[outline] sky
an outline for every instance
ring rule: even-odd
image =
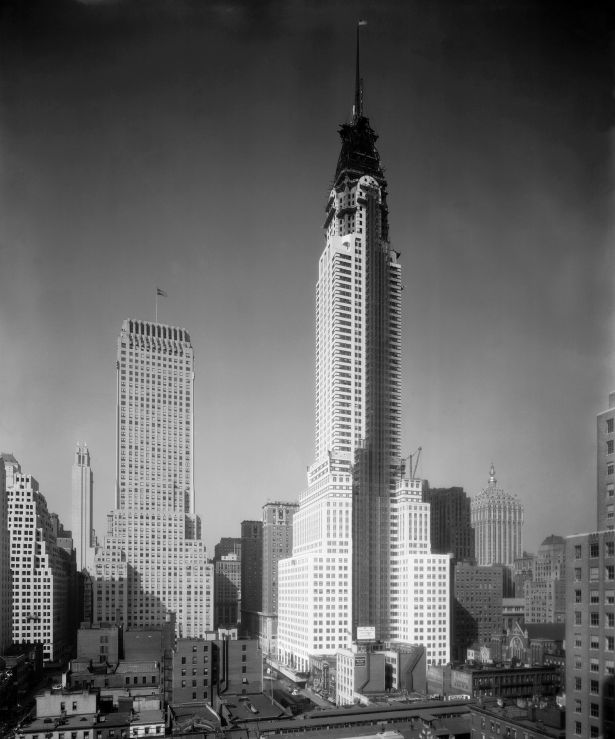
[[[429,2],[118,0],[7,1],[0,12],[0,449],[14,453],[25,471],[37,478],[50,507],[70,526],[70,483],[75,443],[88,443],[95,477],[95,526],[101,537],[114,502],[115,470],[116,343],[124,318],[153,320],[155,285],[169,293],[159,301],[159,321],[187,328],[195,350],[195,484],[205,543],[210,553],[221,536],[239,536],[242,519],[258,519],[265,501],[298,499],[314,454],[314,292],[325,207],[340,147],[338,126],[349,120],[353,100],[355,24],[362,17],[362,69],[365,113],[380,136],[378,146],[389,184],[390,242],[401,255],[403,285],[402,447],[408,454],[422,447],[418,473],[436,487],[458,485],[474,496],[486,485],[492,461],[500,487],[519,496],[525,508],[524,547],[534,551],[546,536],[593,530],[596,526],[596,420],[615,388],[613,215],[614,23],[607,4],[506,0],[435,0]]]

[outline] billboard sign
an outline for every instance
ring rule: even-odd
[[[356,637],[357,641],[366,640],[375,640],[375,626],[358,626],[357,628]]]

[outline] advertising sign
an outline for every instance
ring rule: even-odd
[[[375,626],[357,626],[357,633],[356,637],[358,641],[361,640],[375,640]]]

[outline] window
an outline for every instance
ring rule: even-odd
[[[581,677],[577,676],[575,678],[575,690],[577,691],[581,691],[582,689],[582,681]]]
[[[580,590],[575,590],[575,603],[582,603],[582,591]]]
[[[582,625],[582,612],[578,611],[575,611],[575,625]]]
[[[613,440],[609,440],[608,442],[607,440],[607,454],[613,454],[615,445],[615,443]]]
[[[596,542],[592,542],[590,545],[590,557],[598,557],[599,555],[599,544]]]
[[[580,545],[575,545],[574,550],[575,555],[575,559],[581,559],[582,557],[582,546]]]
[[[615,649],[615,637],[611,636],[607,636],[605,642],[605,647],[607,651],[614,651]]]
[[[600,690],[599,685],[599,681],[597,680],[590,680],[590,693],[595,694],[599,694]]]
[[[574,571],[575,581],[579,582],[580,581],[582,580],[582,569],[580,568],[575,568]]]
[[[590,716],[595,717],[599,717],[600,714],[599,709],[599,704],[595,703],[591,703],[590,706]]]
[[[590,603],[593,604],[599,604],[600,602],[600,595],[599,591],[595,590],[590,592]]]
[[[591,612],[590,617],[590,625],[593,626],[599,626],[599,613],[597,612]]]
[[[582,734],[582,726],[581,722],[576,721],[575,724],[575,735],[581,736]]]
[[[613,433],[614,429],[614,418],[610,418],[606,420],[606,429],[607,433]]]
[[[575,699],[575,704],[574,709],[575,713],[582,713],[582,701],[579,699]]]

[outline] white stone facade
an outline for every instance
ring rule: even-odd
[[[85,444],[78,444],[76,449],[72,472],[72,534],[76,557],[77,571],[90,570],[92,569],[95,543],[95,537],[93,525],[93,475],[89,450]]]
[[[39,491],[38,482],[31,476],[14,469],[11,474],[12,484],[7,490],[8,524],[12,573],[12,639],[14,643],[43,643],[43,661],[55,661],[65,657],[68,645],[67,616],[69,609],[71,579],[68,556],[57,544],[45,498]]]
[[[392,557],[390,602],[392,639],[425,646],[427,664],[445,664],[450,661],[450,554],[432,554],[430,543],[430,504],[422,502],[422,480],[402,478],[398,482],[392,505]]]
[[[279,561],[278,655],[281,661],[300,671],[308,671],[310,655],[318,653],[334,654],[339,648],[347,648],[351,641],[352,609],[352,539],[351,532],[352,486],[349,462],[340,460],[328,459],[310,471],[310,487],[300,497],[300,506],[293,519],[293,557]]]
[[[0,655],[12,644],[12,579],[10,563],[10,539],[8,527],[8,498],[6,492],[6,476],[4,464],[0,462]]]
[[[207,562],[200,521],[194,510],[193,461],[193,393],[194,375],[193,352],[189,336],[184,329],[149,322],[128,320],[123,323],[118,343],[117,374],[117,508],[108,516],[109,530],[103,546],[97,551],[95,563],[97,581],[106,571],[120,577],[125,564],[126,579],[123,591],[126,603],[106,604],[105,583],[97,582],[94,587],[94,620],[103,621],[104,612],[126,619],[125,625],[134,628],[155,625],[174,619],[180,637],[199,637],[213,629],[213,566]],[[111,590],[119,596],[119,583],[112,583]]]

